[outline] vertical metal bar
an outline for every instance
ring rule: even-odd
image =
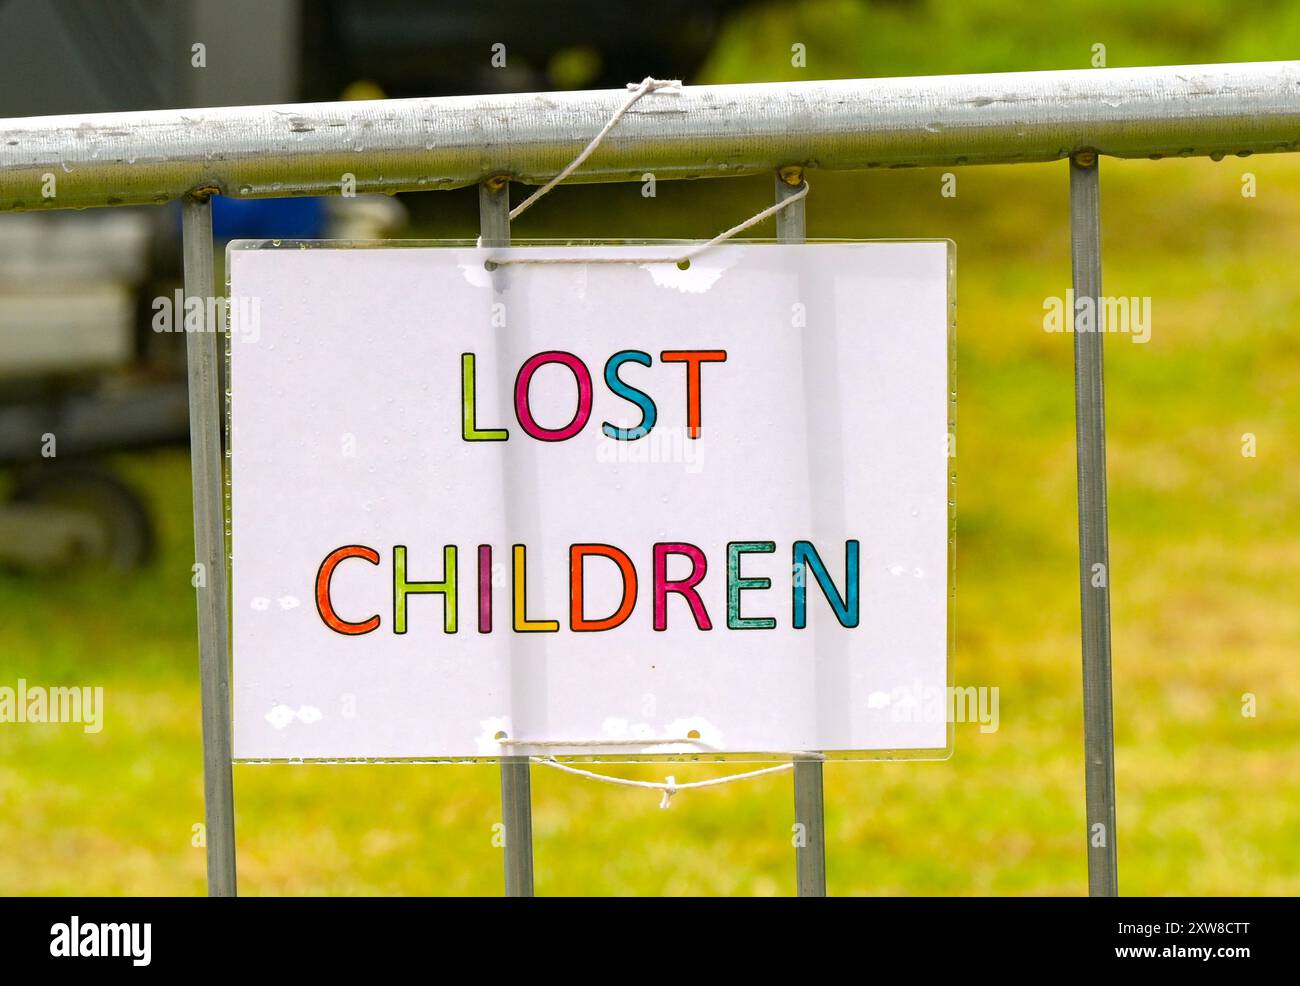
[[[796,759],[794,766],[794,793],[796,822],[799,826],[796,836],[796,857],[797,891],[800,897],[826,897],[826,878],[823,783],[823,762],[819,759]],[[804,200],[790,205],[776,214],[777,238],[780,243],[803,243],[806,237]],[[803,186],[802,169],[797,167],[781,168],[776,175],[776,201],[780,202],[797,193]]]
[[[481,244],[486,247],[504,247],[509,245],[511,240],[509,190],[509,180],[499,175],[483,181],[479,186],[480,230]]]
[[[532,840],[530,763],[528,757],[501,757],[500,761],[502,817],[504,827],[505,895],[509,897],[530,897],[534,895]],[[502,247],[510,244],[509,183],[505,177],[493,177],[479,184],[480,224],[481,244],[486,247]]]
[[[236,867],[231,749],[231,722],[227,578],[224,530],[222,445],[221,326],[213,323],[209,306],[214,294],[212,222],[210,200],[191,197],[183,205],[184,294],[201,300],[204,331],[187,333],[187,350],[195,547],[198,622],[208,890],[210,896],[236,895]]]
[[[805,200],[800,200],[783,209],[776,214],[777,239],[781,243],[796,244],[803,243],[806,238]],[[779,169],[776,176],[775,190],[775,198],[778,203],[798,193],[804,186],[803,171],[801,167],[788,167]]]
[[[534,897],[531,807],[530,765],[527,757],[501,757],[501,791],[503,822],[505,829],[505,896],[510,897]]]
[[[795,819],[800,826],[800,840],[796,844],[797,894],[801,897],[826,897],[826,867],[824,821],[823,770],[822,760],[795,760],[794,769]]]
[[[1115,814],[1114,755],[1112,696],[1103,361],[1104,326],[1102,318],[1098,155],[1090,152],[1076,155],[1070,162],[1071,249],[1075,300],[1074,327],[1082,652],[1085,741],[1085,769],[1089,891],[1092,896],[1118,895]]]

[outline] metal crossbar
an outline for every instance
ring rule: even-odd
[[[1072,261],[1076,307],[1100,297],[1099,155],[1130,158],[1292,152],[1300,148],[1300,61],[683,88],[637,104],[574,175],[572,181],[630,181],[652,172],[659,178],[723,177],[775,171],[778,202],[800,190],[803,168],[852,169],[1036,162],[1069,158]],[[213,294],[211,194],[245,198],[338,193],[347,175],[360,193],[439,190],[479,183],[482,238],[486,246],[510,243],[509,180],[541,185],[567,165],[628,95],[616,91],[483,96],[30,118],[0,121],[0,212],[160,203],[183,198],[185,294],[206,298]],[[230,722],[228,604],[220,429],[222,406],[217,333],[190,333],[188,349],[209,894],[235,895],[236,880]],[[1117,894],[1102,332],[1074,332],[1088,865],[1090,894]],[[796,873],[799,896],[824,896],[826,888],[822,761],[813,755],[795,762]],[[524,757],[501,757],[506,894],[533,894],[529,761]],[[777,216],[778,241],[800,243],[806,234],[802,201]],[[58,177],[58,196],[43,198],[46,177]]]
[[[1189,156],[1294,151],[1300,138],[1300,62],[1280,62],[688,87],[638,102],[571,181],[634,181],[648,171],[662,179],[767,173],[788,165],[844,170],[904,166],[949,166],[1061,160],[1086,149],[1117,157]],[[625,90],[390,100],[44,117],[0,121],[0,211],[160,203],[203,190],[243,198],[338,193],[342,174],[355,175],[357,193],[437,190],[472,185],[500,173],[525,184],[541,184],[563,169],[627,98]],[[58,175],[58,199],[42,198],[42,175]]]

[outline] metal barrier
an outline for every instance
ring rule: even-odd
[[[1040,162],[1069,158],[1073,284],[1076,302],[1100,299],[1099,156],[1158,158],[1296,151],[1300,145],[1300,61],[683,88],[639,103],[573,177],[573,181],[632,181],[651,171],[659,178],[725,177],[775,171],[778,201],[800,189],[804,168],[849,169]],[[564,168],[627,97],[615,91],[462,97],[31,118],[0,121],[0,212],[147,204],[183,199],[185,295],[204,299],[214,295],[210,194],[244,198],[339,193],[345,174],[355,179],[355,192],[431,191],[479,183],[482,243],[509,243],[509,181],[540,184]],[[196,560],[210,575],[198,596],[209,893],[224,896],[236,893],[223,488],[219,335],[208,331],[187,334]],[[1117,895],[1115,808],[1108,575],[1095,585],[1094,566],[1108,567],[1102,333],[1074,332],[1089,890],[1092,895]],[[506,894],[532,895],[530,767],[526,757],[501,759]],[[796,854],[799,895],[825,896],[825,848],[821,760],[810,758],[795,763],[795,813],[807,836]],[[778,240],[792,244],[804,240],[804,203],[796,201],[777,218]],[[58,195],[44,196],[50,175],[57,177]]]

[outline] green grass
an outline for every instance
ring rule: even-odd
[[[1092,68],[1104,45],[1104,68],[1292,59],[1300,38],[1300,8],[1286,0],[1264,0],[1248,5],[1222,0],[1066,0],[1043,4],[1010,4],[1005,0],[913,0],[903,3],[880,0],[773,0],[732,18],[700,81],[732,82],[927,75]],[[792,45],[803,44],[804,65],[796,65]]]
[[[1300,734],[1299,611],[1300,503],[1300,298],[1292,239],[1300,217],[1300,161],[1267,157],[1239,161],[1102,162],[1106,291],[1154,297],[1152,342],[1107,339],[1120,888],[1128,894],[1300,894],[1300,776],[1293,767]],[[958,550],[956,683],[1001,688],[1001,730],[992,735],[961,724],[949,763],[830,763],[826,769],[830,891],[835,894],[1079,894],[1086,890],[1070,337],[1042,332],[1042,299],[1069,284],[1065,165],[960,171],[957,199],[940,199],[938,172],[814,176],[808,227],[816,236],[951,236],[958,244]],[[190,894],[203,892],[203,853],[190,843],[202,810],[187,457],[178,451],[122,456],[121,470],[150,495],[161,526],[161,558],[133,578],[93,573],[62,580],[6,575],[0,679],[104,685],[107,725],[96,737],[63,726],[0,727],[0,893]],[[235,768],[241,891],[247,894],[497,894],[501,887],[498,774],[491,766],[242,766]],[[664,812],[652,793],[609,788],[537,768],[533,777],[537,888],[541,894],[790,894],[793,888],[792,799],[788,775],[681,796]],[[661,185],[658,200],[642,200],[635,186],[560,190],[519,223],[519,236],[704,236],[768,202],[770,179]],[[607,768],[640,778],[702,779],[725,767]],[[456,199],[448,218],[426,232],[462,236],[472,214]],[[1259,198],[1240,197],[1240,174],[1258,175]],[[1241,434],[1258,435],[1258,457],[1241,457]],[[1258,717],[1240,715],[1245,692],[1257,695]]]

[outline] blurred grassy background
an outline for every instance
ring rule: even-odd
[[[1300,894],[1300,680],[1294,670],[1300,647],[1300,459],[1300,292],[1292,245],[1300,220],[1300,160],[1267,156],[1223,161],[1102,162],[1105,293],[1153,297],[1152,341],[1107,340],[1107,365],[1120,885],[1125,894]],[[953,237],[958,247],[958,551],[956,683],[1001,688],[1001,731],[988,735],[961,724],[949,763],[831,764],[825,769],[831,894],[1074,894],[1086,892],[1077,575],[1071,338],[1042,331],[1043,299],[1070,286],[1066,164],[958,170],[956,199],[941,198],[939,171],[812,175],[808,232],[819,237]],[[188,461],[182,453],[123,455],[120,468],[150,495],[163,531],[159,561],[141,576],[4,577],[3,681],[104,684],[107,710],[102,734],[50,725],[0,731],[0,893],[201,894],[205,862],[191,835],[202,814]],[[996,2],[866,4],[841,1],[763,6],[736,17],[702,82],[1088,67],[1093,43],[1105,43],[1110,66],[1290,57],[1300,39],[1300,6],[1261,3],[1244,14],[1225,1],[1018,5]],[[235,769],[241,892],[248,894],[497,894],[501,888],[498,777],[493,766],[242,766]],[[678,797],[668,812],[652,796],[534,769],[536,880],[539,894],[792,894],[792,793],[788,775]],[[561,189],[517,224],[516,236],[707,236],[771,202],[770,177],[662,185],[650,200],[635,185]],[[421,236],[474,235],[474,195],[445,193],[421,217]],[[640,778],[701,779],[728,767],[604,768]],[[808,45],[807,69],[789,66],[792,43]],[[1258,436],[1258,457],[1242,457],[1245,432]],[[1243,693],[1257,695],[1258,716],[1242,716]],[[1258,197],[1241,196],[1245,172],[1256,175]]]

